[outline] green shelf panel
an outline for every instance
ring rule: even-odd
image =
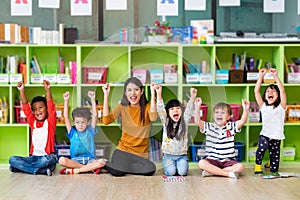
[[[2,164],[8,163],[9,156],[10,157],[15,155],[20,156],[28,156],[29,150],[29,142],[28,137],[29,139],[28,127],[24,126],[20,127],[13,126],[11,127],[0,127],[0,139],[1,143],[0,148],[0,159],[5,161]]]
[[[69,67],[69,62],[72,61],[76,61],[76,46],[60,46],[62,47],[54,46],[37,46],[35,47],[30,47],[29,50],[29,58],[28,56],[29,62],[35,54],[41,69],[43,73],[47,72],[48,73],[56,73],[58,70],[58,63],[59,53],[65,63],[65,67]]]
[[[129,60],[128,47],[126,46],[104,46],[101,45],[97,46],[93,46],[81,47],[81,65],[82,67],[87,66],[108,66],[107,79],[110,82],[125,82],[125,81],[129,76],[130,78],[129,64]]]

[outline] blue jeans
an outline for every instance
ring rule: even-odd
[[[165,175],[170,176],[176,175],[176,174],[184,176],[187,175],[188,171],[188,159],[187,155],[176,155],[164,154],[163,159],[163,166]]]
[[[24,172],[32,174],[37,174],[38,170],[48,168],[52,171],[55,169],[57,161],[57,157],[53,154],[49,154],[51,155],[37,156],[28,156],[30,157],[14,156],[10,157],[9,162],[10,166],[17,169],[21,172]]]

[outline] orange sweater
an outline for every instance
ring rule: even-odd
[[[131,153],[136,154],[145,158],[148,158],[148,142],[151,124],[151,121],[155,121],[157,118],[157,112],[150,112],[150,104],[146,104],[145,115],[145,120],[144,124],[141,123],[140,118],[140,107],[124,106],[118,104],[108,116],[103,116],[103,124],[109,124],[113,122],[121,116],[122,130],[122,135],[117,148],[124,151]]]

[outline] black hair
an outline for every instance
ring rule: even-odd
[[[280,90],[279,90],[278,86],[274,84],[269,84],[271,85],[267,86],[263,94],[263,100],[267,106],[268,105],[269,105],[267,100],[266,97],[266,92],[268,88],[271,88],[272,90],[276,90],[277,94],[278,92],[278,97],[273,104],[274,108],[276,108],[281,102]]]
[[[167,115],[166,123],[167,133],[167,137],[173,139],[174,137],[179,140],[182,135],[186,132],[186,128],[183,116],[184,111],[183,107],[180,102],[176,99],[173,99],[169,101],[168,102],[165,107],[165,108]],[[177,123],[172,120],[169,114],[169,109],[173,107],[180,107],[182,111],[182,114],[179,121]],[[175,127],[173,126],[176,125]],[[181,130],[180,128],[181,126]]]
[[[128,79],[127,79],[125,83],[124,84],[124,91],[123,96],[121,101],[121,105],[123,106],[127,106],[131,104],[130,103],[126,95],[126,90],[129,83],[135,84],[136,86],[140,88],[141,91],[143,91],[143,85],[141,81],[137,78],[136,77],[132,77]],[[139,103],[140,105],[140,119],[143,124],[145,120],[145,108],[148,101],[145,95],[145,93],[144,91],[141,95]]]
[[[86,118],[89,122],[91,119],[91,113],[89,108],[83,107],[77,107],[79,108],[75,108],[72,112],[72,118],[75,119],[75,117],[79,117]]]
[[[47,109],[47,101],[45,97],[41,96],[37,96],[33,98],[30,104],[32,109],[33,104],[37,102],[43,102]]]

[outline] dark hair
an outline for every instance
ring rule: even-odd
[[[89,108],[83,107],[79,107],[75,109],[72,112],[72,118],[75,119],[75,117],[79,117],[86,118],[89,122],[91,119],[91,113]]]
[[[218,103],[214,106],[213,111],[214,111],[219,108],[222,109],[226,108],[228,112],[228,113],[231,117],[232,113],[232,109],[229,104],[223,103],[225,102],[222,102]]]
[[[45,97],[41,96],[37,96],[33,98],[30,104],[32,109],[33,104],[37,102],[43,102],[47,109],[47,101]]]
[[[263,94],[263,100],[267,106],[268,105],[269,105],[267,100],[266,97],[266,92],[268,88],[271,88],[272,90],[276,90],[277,94],[278,92],[278,97],[274,103],[273,104],[274,108],[276,108],[281,102],[280,91],[277,85],[273,84],[271,84],[267,87],[266,88]]]
[[[121,105],[123,106],[127,106],[131,104],[130,103],[128,99],[127,100],[126,91],[127,87],[129,83],[135,84],[136,86],[140,88],[141,92],[143,89],[143,85],[141,81],[137,78],[136,77],[132,77],[128,79],[127,79],[125,83],[124,84],[124,91],[123,96],[121,101]],[[140,111],[140,119],[143,124],[145,120],[145,109],[146,105],[148,102],[147,98],[146,100],[145,92],[144,91],[142,95],[141,95],[139,103],[141,108]]]
[[[168,138],[174,139],[173,138],[175,137],[176,139],[180,139],[181,136],[185,133],[186,129],[185,122],[184,123],[184,119],[181,115],[180,119],[177,124],[171,118],[169,114],[169,109],[173,107],[180,107],[182,111],[183,114],[184,110],[183,107],[181,104],[177,99],[173,99],[169,101],[168,102],[165,107],[165,108],[167,115],[166,124],[167,122],[167,134]],[[176,124],[175,130],[174,128],[174,124]],[[179,133],[179,129],[181,127],[180,131]]]

